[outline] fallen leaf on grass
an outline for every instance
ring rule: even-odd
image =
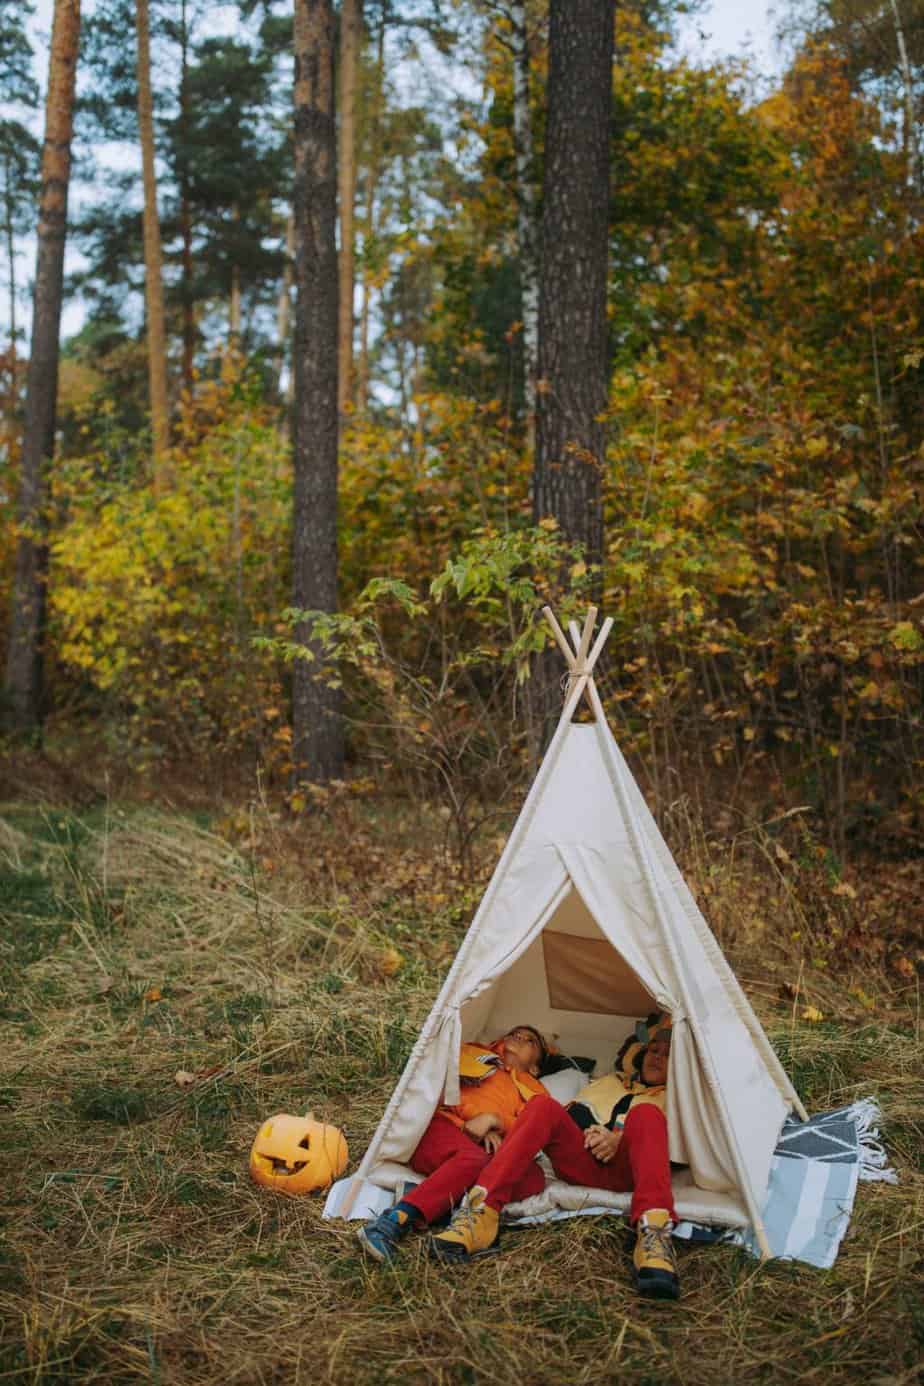
[[[876,1004],[874,999],[860,987],[851,988],[850,994],[854,996],[865,1010],[870,1011],[874,1009]]]
[[[191,1072],[183,1069],[177,1071],[174,1077],[174,1081],[179,1087],[184,1088],[214,1076],[222,1071],[223,1065],[215,1065],[195,1072]]]
[[[802,1012],[802,1019],[814,1023],[821,1022],[824,1018],[823,1013],[815,1006],[809,1005],[804,1008]]]
[[[153,1003],[158,1002],[163,999],[162,992],[159,987],[153,986],[145,991],[143,998],[145,1002]]]
[[[382,952],[380,960],[380,968],[385,977],[395,976],[404,964],[404,957],[397,949],[390,947]]]

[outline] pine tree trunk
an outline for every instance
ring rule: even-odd
[[[80,0],[55,0],[41,175],[36,276],[34,289],[32,331],[17,517],[20,537],[17,545],[5,685],[6,720],[11,730],[26,732],[39,728],[42,713],[44,636],[47,560],[44,511],[45,491],[44,468],[53,457],[64,258],[75,81],[80,29]]]
[[[555,518],[565,539],[583,544],[587,563],[603,566],[603,478],[605,462],[605,432],[601,418],[608,400],[607,317],[609,146],[614,20],[611,0],[550,0],[548,103],[543,194],[537,398],[537,443],[533,480],[533,519]],[[556,654],[538,662],[533,691],[534,724],[545,742],[560,704],[558,681],[560,661]]]
[[[607,405],[607,317],[609,145],[613,38],[612,0],[552,0],[550,15],[548,101],[543,203],[537,404],[537,451],[534,473],[534,518],[555,517],[565,538],[584,543],[588,563],[603,564],[602,484],[605,446],[604,427],[600,419]]]
[[[514,96],[513,116],[517,185],[518,256],[521,292],[521,311],[523,326],[524,388],[528,448],[531,454],[535,447],[535,392],[537,373],[538,337],[539,271],[538,267],[536,198],[533,180],[533,145],[529,98],[530,64],[526,5],[525,0],[513,0],[509,11],[512,33],[513,84]]]
[[[337,603],[337,461],[338,437],[337,374],[338,293],[336,233],[336,142],[333,94],[333,13],[331,0],[295,0],[295,169],[294,194],[296,294],[294,445],[294,605],[301,610],[334,611]],[[293,758],[295,782],[324,782],[343,773],[343,737],[339,694],[316,676],[322,668],[321,651],[313,644],[308,622],[296,629],[297,639],[316,650],[314,661],[296,660],[293,672]]]
[[[340,225],[338,363],[338,405],[341,415],[353,397],[353,302],[355,273],[354,262],[354,212],[356,189],[356,105],[359,57],[362,32],[362,0],[341,0],[338,108],[339,129],[338,196]]]
[[[138,113],[144,195],[143,230],[145,274],[146,326],[149,385],[153,444],[153,471],[155,490],[161,490],[164,484],[165,454],[169,446],[169,415],[167,389],[166,351],[161,240],[157,204],[150,57],[150,41],[148,0],[136,0]]]

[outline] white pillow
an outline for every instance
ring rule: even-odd
[[[589,1076],[575,1068],[569,1067],[547,1076],[540,1080],[550,1095],[561,1104],[565,1105],[574,1100],[578,1093],[590,1080]]]

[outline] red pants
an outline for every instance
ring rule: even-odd
[[[411,1159],[412,1169],[427,1176],[405,1199],[430,1222],[460,1202],[464,1193],[476,1183],[487,1189],[487,1203],[498,1209],[542,1191],[546,1180],[534,1157],[544,1149],[558,1177],[572,1183],[615,1191],[634,1191],[630,1215],[633,1221],[650,1208],[664,1208],[674,1217],[669,1163],[666,1119],[659,1109],[647,1104],[631,1109],[616,1156],[608,1164],[599,1163],[584,1146],[584,1134],[560,1104],[546,1095],[531,1098],[493,1157],[445,1117],[438,1114],[432,1120]]]
[[[480,1181],[481,1172],[491,1159],[488,1152],[447,1118],[438,1113],[432,1119],[410,1161],[411,1167],[417,1172],[427,1176],[415,1189],[404,1197],[404,1201],[417,1208],[428,1223],[438,1218],[460,1203],[466,1192]],[[519,1176],[513,1179],[514,1193],[509,1201],[526,1197],[541,1191],[544,1186],[544,1175],[539,1167],[530,1156]]]
[[[660,1109],[646,1103],[630,1110],[617,1152],[609,1163],[600,1163],[584,1146],[584,1134],[562,1106],[549,1096],[537,1096],[529,1101],[493,1158],[483,1166],[477,1181],[486,1191],[486,1202],[497,1210],[527,1195],[521,1192],[523,1171],[543,1149],[558,1177],[570,1183],[618,1192],[633,1191],[630,1217],[632,1221],[651,1208],[665,1208],[674,1220],[666,1119]]]

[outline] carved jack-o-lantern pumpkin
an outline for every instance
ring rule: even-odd
[[[301,1117],[285,1114],[275,1115],[263,1123],[254,1142],[250,1158],[250,1172],[255,1182],[285,1194],[296,1195],[326,1188],[347,1169],[348,1149],[343,1133],[337,1128],[314,1120],[313,1113]]]

